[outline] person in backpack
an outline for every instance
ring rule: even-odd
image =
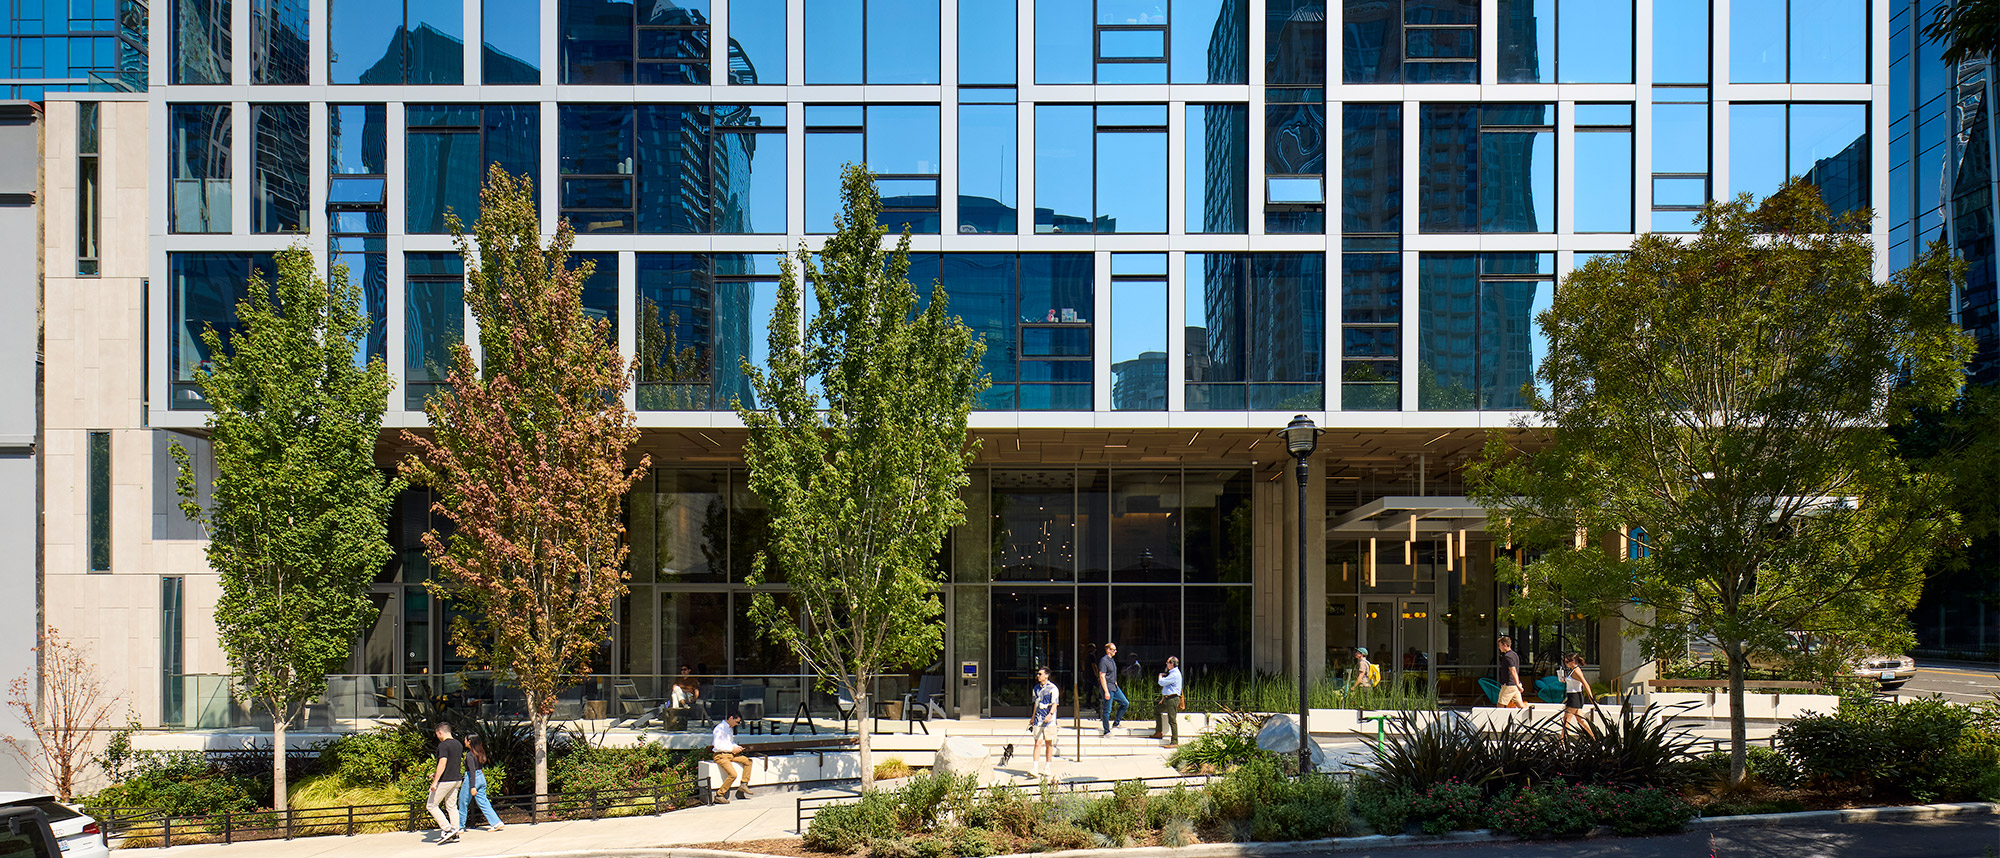
[[[1365,647],[1356,647],[1354,651],[1356,662],[1356,670],[1354,684],[1355,688],[1374,688],[1380,683],[1380,668],[1369,660],[1369,650]]]

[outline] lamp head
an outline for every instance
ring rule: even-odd
[[[1317,436],[1321,432],[1306,415],[1300,414],[1295,416],[1285,429],[1281,430],[1288,452],[1295,457],[1302,458],[1310,456],[1316,447]]]

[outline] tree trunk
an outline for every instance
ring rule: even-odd
[[[287,722],[288,708],[281,703],[274,703],[272,707],[273,719],[273,808],[282,813],[288,809],[287,752]]]
[[[1745,777],[1747,766],[1747,725],[1745,715],[1745,688],[1747,660],[1742,644],[1738,642],[1723,645],[1728,661],[1729,673],[1730,735],[1731,745],[1730,756],[1729,785],[1741,785]]]
[[[857,688],[852,696],[854,701],[858,736],[858,758],[860,770],[861,784],[863,791],[872,790],[874,783],[874,775],[872,761],[870,735],[871,720],[867,717],[870,711],[870,698],[862,688]]]
[[[531,695],[528,702],[531,726],[534,736],[534,791],[537,810],[545,810],[549,793],[548,750],[548,715],[543,712],[540,700]]]

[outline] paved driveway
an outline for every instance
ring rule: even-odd
[[[1479,856],[1483,858],[1740,858],[1986,858],[2000,855],[2000,820],[1987,816],[1934,822],[1830,824],[1823,827],[1739,828],[1687,833],[1668,837],[1623,839],[1612,838],[1556,843],[1476,844],[1340,853],[1341,858],[1394,858]]]

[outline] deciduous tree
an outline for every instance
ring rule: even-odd
[[[429,532],[422,538],[439,574],[435,587],[464,609],[450,631],[455,648],[472,662],[508,672],[525,695],[534,737],[535,790],[538,798],[548,794],[548,725],[559,689],[589,671],[591,655],[608,633],[614,601],[626,592],[622,499],[650,463],[644,458],[629,468],[625,453],[638,435],[635,418],[622,399],[632,380],[632,366],[620,356],[607,322],[586,316],[580,296],[594,265],[567,263],[575,234],[565,221],[544,246],[531,179],[511,177],[496,165],[481,194],[481,215],[469,237],[454,216],[447,219],[466,262],[466,298],[479,327],[479,360],[467,344],[455,345],[448,387],[426,404],[432,431],[405,433],[418,452],[404,463],[404,473],[438,493],[434,509],[456,525],[448,538]]]
[[[883,249],[879,191],[866,168],[849,166],[843,174],[843,213],[815,262],[805,249],[783,264],[778,301],[769,327],[769,371],[743,363],[763,408],[737,407],[751,434],[745,450],[751,485],[771,511],[771,540],[746,583],[755,586],[783,574],[799,617],[765,593],[755,595],[751,614],[768,638],[790,647],[823,682],[849,695],[862,719],[859,749],[863,787],[873,787],[867,720],[872,680],[890,670],[928,662],[943,646],[937,553],[947,530],[964,519],[963,489],[976,447],[966,433],[973,398],[988,384],[978,365],[983,346],[966,326],[947,313],[945,291],[934,284],[926,307],[910,283],[907,233],[890,252]],[[801,324],[801,278],[814,288],[819,313]]]
[[[46,627],[34,652],[39,663],[39,683],[35,669],[10,681],[6,709],[29,730],[29,742],[10,734],[0,740],[59,801],[73,801],[78,781],[91,764],[94,735],[109,728],[117,696],[108,691],[87,646],[80,646],[63,638],[54,626]]]
[[[1541,552],[1538,560],[1508,571],[1520,583],[1515,618],[1532,621],[1572,607],[1609,617],[1624,610],[1656,657],[1684,653],[1690,641],[1707,640],[1723,651],[1729,670],[1732,781],[1742,779],[1745,759],[1744,685],[1751,655],[1797,649],[1793,633],[1809,633],[1861,651],[1898,652],[1912,640],[1907,621],[1932,553],[1958,537],[1946,496],[1949,482],[1904,454],[1889,429],[1908,420],[1913,408],[1944,406],[1957,394],[1971,343],[1948,313],[1955,263],[1938,250],[1884,282],[1876,279],[1866,213],[1832,218],[1813,187],[1797,179],[1754,207],[1748,198],[1710,205],[1692,237],[1642,236],[1629,255],[1598,257],[1566,279],[1539,322],[1549,341],[1530,424],[1553,429],[1548,447],[1527,451],[1509,448],[1518,435],[1496,434],[1474,472],[1475,493],[1515,541]],[[1619,533],[1639,544],[1639,551],[1606,551]]]
[[[275,283],[254,271],[245,297],[235,308],[240,331],[226,338],[211,326],[202,331],[214,364],[195,378],[212,410],[207,421],[213,451],[214,483],[204,507],[187,452],[173,444],[182,511],[208,531],[208,565],[218,573],[222,592],[215,606],[216,624],[240,689],[272,717],[274,804],[286,809],[286,731],[298,707],[324,693],[327,673],[349,657],[354,640],[377,616],[366,590],[391,554],[386,533],[388,510],[400,484],[377,467],[374,454],[391,383],[380,357],[357,362],[370,323],[344,267],[335,266],[330,282],[319,279],[310,252],[298,247],[278,253]]]
[[[1992,58],[1996,47],[2000,47],[2000,0],[1957,0],[1939,4],[1931,21],[1924,26],[1923,33],[1926,41],[1942,43],[1945,47],[1941,60],[1954,66],[1965,60],[1983,57]]]

